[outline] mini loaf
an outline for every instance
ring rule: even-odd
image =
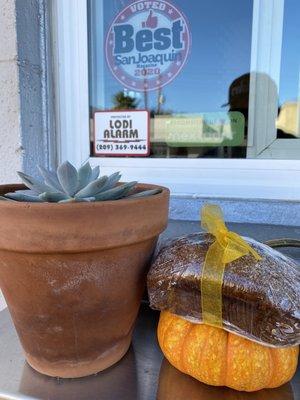
[[[244,238],[262,258],[259,262],[251,255],[244,256],[237,260],[226,265],[225,270],[222,289],[222,304],[223,328],[257,342],[274,347],[285,347],[300,344],[300,269],[292,260],[266,245],[249,238]],[[195,233],[172,241],[160,250],[153,263],[148,276],[148,289],[151,307],[158,310],[167,310],[191,321],[201,323],[201,300],[200,279],[205,258],[206,252],[215,239],[212,235],[204,233]]]

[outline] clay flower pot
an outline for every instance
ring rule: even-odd
[[[29,364],[38,371],[47,375],[62,377],[80,377],[96,373],[116,363],[128,350],[145,283],[149,263],[159,235],[167,226],[169,193],[168,189],[162,187],[162,192],[156,195],[140,198],[101,202],[60,204],[54,203],[35,203],[0,201],[0,284]],[[20,185],[0,186],[0,195],[20,188]],[[157,187],[150,185],[137,185],[137,189],[151,189]]]

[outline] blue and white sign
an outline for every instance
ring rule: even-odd
[[[125,87],[138,91],[149,91],[158,89],[170,83],[180,72],[186,63],[191,44],[190,34],[186,17],[172,4],[166,1],[138,1],[130,4],[116,16],[108,31],[106,39],[106,57],[109,68],[116,79]]]

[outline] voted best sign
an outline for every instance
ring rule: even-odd
[[[135,110],[133,111],[100,111],[95,113],[94,117],[95,139],[95,155],[128,156],[145,156],[149,155],[149,112],[144,110]]]
[[[111,24],[106,37],[106,57],[108,65],[114,77],[125,87],[138,91],[148,91],[160,88],[171,82],[179,73],[185,65],[190,49],[190,35],[187,20],[181,11],[172,4],[166,1],[138,1],[130,4],[119,13]]]

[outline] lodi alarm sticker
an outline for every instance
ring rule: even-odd
[[[130,4],[119,13],[111,24],[106,37],[106,57],[108,65],[113,75],[123,86],[136,91],[151,91],[162,87],[170,83],[180,72],[186,63],[191,44],[190,34],[186,18],[180,10],[172,4],[166,1],[138,1]]]
[[[128,156],[145,156],[149,155],[150,148],[149,145],[149,112],[145,110],[131,110],[125,111],[121,110],[119,111],[101,111],[95,112],[94,117],[95,139],[95,155]]]

